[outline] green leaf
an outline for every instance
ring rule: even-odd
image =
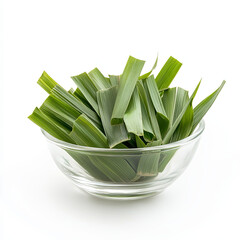
[[[139,94],[137,88],[135,88],[131,98],[130,102],[126,111],[124,115],[124,122],[126,126],[128,132],[132,133],[139,136],[143,136],[143,129],[142,116],[140,99]]]
[[[167,114],[169,122],[169,128],[171,128],[173,123],[173,119],[174,115],[176,102],[177,89],[176,87],[174,88],[170,88],[165,90],[163,95],[162,100],[166,114]]]
[[[121,76],[117,95],[116,100],[113,111],[111,122],[113,124],[118,124],[123,122],[123,118],[126,111],[129,103],[136,84],[140,75],[140,74],[145,62],[141,60],[139,60],[130,56],[124,70],[122,75]]]
[[[179,61],[172,57],[170,57],[165,64],[157,76],[155,80],[157,84],[159,90],[161,90],[165,88],[168,88],[171,83],[182,65]]]
[[[164,138],[162,143],[164,144],[168,143],[174,132],[178,126],[189,105],[191,103],[197,92],[200,84],[202,82],[200,81],[195,89],[193,93],[189,99],[184,105],[180,113],[177,117],[170,129],[168,131],[165,137]],[[175,109],[175,113],[177,110],[179,109]]]
[[[86,99],[96,112],[99,116],[99,111],[97,101],[97,97],[96,95],[97,89],[89,77],[86,72],[76,76],[71,77],[79,89]]]
[[[192,103],[191,101],[181,120],[170,141],[170,142],[174,142],[182,139],[188,136],[189,136],[190,133],[192,128],[193,120],[193,110]],[[175,109],[179,111],[175,111],[176,117],[175,115],[175,119],[177,118],[184,106],[189,100],[188,91],[185,90],[181,88],[178,88],[177,95],[176,104],[177,102]]]
[[[44,101],[45,102],[41,105],[40,109],[43,113],[51,118],[55,119],[67,125],[72,128],[74,122],[78,117],[81,114],[69,105],[55,97],[51,95]]]
[[[120,76],[118,75],[109,75],[109,77],[111,84],[113,87],[118,85],[120,81]]]
[[[158,61],[158,55],[153,66],[151,70],[145,74],[139,77],[139,81],[141,79],[145,79],[149,77],[154,69],[156,68]]]
[[[142,148],[146,147],[146,146],[143,140],[137,135],[136,134],[135,138],[137,146],[137,148]]]
[[[143,153],[140,159],[137,170],[137,176],[154,176],[158,175],[158,167],[160,156],[160,152],[154,152],[150,153]]]
[[[108,142],[106,137],[97,127],[85,114],[81,114],[76,120],[74,123],[73,128],[70,134],[70,137],[79,145],[91,147],[104,148],[109,148]]]
[[[86,172],[91,176],[99,180],[104,181],[111,181],[108,177],[99,170],[92,162],[90,157],[85,154],[83,154],[76,150],[70,149],[66,149],[68,150],[64,150],[83,168],[83,170]]]
[[[152,128],[150,119],[148,113],[146,109],[146,107],[142,99],[140,99],[141,105],[142,118],[143,124],[144,136],[144,140],[147,141],[152,141],[154,137],[154,133]]]
[[[170,161],[174,155],[175,153],[178,149],[170,149],[172,150],[167,150],[161,153],[160,158],[158,169],[159,172],[163,172],[167,165]]]
[[[161,140],[161,135],[157,119],[155,113],[154,107],[151,100],[149,91],[148,91],[146,83],[146,80],[142,80],[138,81],[137,85],[140,96],[142,99],[151,123],[151,126],[153,130],[155,136],[157,140]]]
[[[98,116],[95,112],[85,105],[82,101],[78,99],[73,96],[60,86],[56,85],[51,91],[52,95],[71,106],[80,113],[84,113],[85,114],[94,121],[95,125],[96,123],[98,127],[101,128],[101,124]]]
[[[41,76],[37,82],[46,92],[50,94],[51,90],[57,85],[59,84],[56,82],[44,71]]]
[[[99,68],[96,68],[94,69],[88,73],[89,76],[92,81],[97,89],[98,90],[102,90],[107,89],[112,87],[110,82],[107,78],[106,79],[103,75],[98,69]]]
[[[73,139],[69,136],[67,132],[65,131],[60,127],[50,118],[37,108],[36,107],[32,114],[28,117],[29,119],[47,132],[54,137],[59,139],[60,140],[65,141],[71,143],[75,143]]]
[[[193,123],[192,131],[194,131],[194,130],[204,116],[212,105],[216,99],[218,95],[222,89],[226,81],[223,81],[220,86],[219,88],[206,98],[202,101],[194,108],[194,112]]]
[[[114,105],[116,98],[117,91],[116,87],[113,87],[106,90],[101,90],[97,92],[97,99],[101,118],[103,127],[106,135],[107,136],[110,147],[112,148],[122,142],[129,140],[128,134],[124,124],[123,123],[116,125],[111,125],[111,118]]]
[[[146,84],[152,103],[153,104],[156,111],[156,115],[160,129],[161,135],[164,136],[165,136],[166,133],[168,128],[169,122],[167,115],[165,111],[163,103],[161,98],[155,81],[153,75],[150,76],[150,77],[146,79]]]
[[[111,180],[114,182],[129,182],[133,181],[136,176],[136,173],[126,160],[123,159],[123,157],[114,157],[114,159],[111,155],[109,156],[91,156],[91,162],[103,173]]]
[[[157,140],[153,141],[149,143],[148,142],[146,146],[149,147],[157,146],[161,145],[162,141],[160,140]]]

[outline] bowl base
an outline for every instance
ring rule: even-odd
[[[111,194],[101,194],[90,192],[88,192],[84,190],[84,191],[93,196],[96,197],[103,199],[116,200],[120,201],[139,200],[141,199],[153,197],[161,193],[162,191],[161,192],[157,192],[141,194],[132,195],[128,194],[120,195],[115,194],[117,195]],[[79,188],[82,190],[84,189]]]

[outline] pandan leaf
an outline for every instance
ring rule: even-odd
[[[158,167],[160,156],[160,152],[154,152],[150,153],[143,153],[138,164],[137,172],[137,176],[156,176],[158,173]]]
[[[71,106],[80,113],[84,113],[85,114],[94,121],[95,125],[96,123],[98,127],[101,128],[101,124],[98,116],[94,111],[89,108],[80,100],[79,100],[70,94],[60,86],[56,85],[52,90],[51,92],[53,96],[54,96],[62,101],[66,102],[67,104]]]
[[[139,94],[137,89],[136,87],[133,93],[128,107],[124,115],[124,122],[126,126],[128,132],[139,136],[143,136],[143,130],[142,115],[140,99]]]
[[[106,79],[103,75],[99,70],[100,69],[96,68],[94,69],[88,73],[89,76],[97,89],[98,90],[102,90],[107,89],[111,87],[112,87],[110,82],[107,78]]]
[[[78,117],[81,114],[69,105],[55,97],[51,95],[49,95],[49,96],[44,102],[41,106],[40,109],[44,114],[52,118],[57,120],[70,127],[71,129],[72,127],[74,122]]]
[[[66,152],[82,167],[85,172],[86,172],[92,177],[99,180],[104,181],[111,181],[108,177],[99,170],[92,162],[90,157],[85,154],[83,154],[79,153],[79,151],[71,149],[67,149]]]
[[[212,105],[216,99],[218,95],[222,89],[226,81],[223,81],[220,86],[219,88],[206,98],[202,101],[194,108],[194,112],[193,123],[192,131],[194,131],[194,130],[204,116]]]
[[[76,120],[74,123],[73,128],[70,134],[69,134],[72,139],[78,144],[84,146],[94,147],[101,148],[109,148],[108,142],[106,137],[98,128],[92,121],[92,120],[85,115],[86,114],[81,114]]]
[[[169,121],[163,105],[162,100],[158,91],[158,89],[155,81],[153,75],[146,79],[146,83],[150,97],[156,111],[156,116],[159,124],[160,130],[162,136],[166,136],[165,135],[168,129]]]
[[[113,87],[118,85],[120,81],[120,76],[118,75],[109,75],[109,77],[111,84]]]
[[[155,113],[154,107],[151,101],[150,94],[147,88],[146,84],[146,80],[142,80],[138,81],[137,85],[140,96],[142,98],[143,102],[148,114],[151,124],[154,134],[157,140],[161,140],[161,135],[157,119]]]
[[[139,60],[130,56],[123,72],[123,73],[120,78],[120,82],[119,84],[118,91],[113,111],[111,122],[113,124],[118,124],[123,122],[123,118],[128,106],[133,92],[136,84],[140,75],[140,74],[145,62],[141,60]]]
[[[95,111],[99,116],[99,110],[97,102],[97,97],[96,95],[97,89],[89,77],[86,72],[76,76],[71,77],[77,86],[78,88]]]
[[[124,124],[125,123],[123,123],[116,125],[111,125],[111,118],[114,105],[116,99],[117,89],[116,87],[113,87],[106,90],[101,90],[97,92],[97,99],[101,118],[102,124],[110,146],[110,148],[112,148],[122,142],[129,140],[128,133]]]
[[[173,135],[171,138],[170,142],[174,142],[182,139],[188,136],[189,136],[190,133],[192,128],[193,120],[193,111],[192,102],[190,102],[187,109],[182,118],[179,125],[178,126]],[[180,112],[183,108],[185,104],[189,101],[188,91],[185,90],[179,87],[177,93],[178,91],[176,102],[180,103],[179,104],[178,106],[176,103],[176,109],[180,110],[179,111],[175,111],[176,115],[175,118],[175,120],[180,113]]]
[[[168,88],[171,83],[182,65],[178,60],[172,57],[170,57],[165,64],[157,76],[155,80],[157,84],[159,90],[161,90],[165,88]]]
[[[146,145],[143,140],[142,140],[140,136],[136,135],[135,138],[137,146],[137,148],[142,148],[146,147]]]
[[[36,107],[32,114],[28,117],[29,119],[47,132],[54,137],[59,139],[60,140],[65,141],[71,143],[75,143],[75,142],[68,134],[64,129],[60,127],[50,118],[37,108]]]
[[[177,150],[178,149],[170,149],[172,150],[168,150],[161,153],[160,158],[158,169],[159,172],[163,172],[167,165],[170,161],[174,155]]]
[[[57,85],[59,84],[56,82],[44,71],[41,76],[37,82],[46,92],[50,94],[52,89]]]
[[[171,127],[168,131],[165,137],[164,138],[162,143],[164,144],[168,143],[171,137],[178,126],[189,105],[192,101],[196,94],[200,85],[201,81],[200,81],[195,89],[193,93],[189,99],[184,105],[184,106]],[[177,111],[175,108],[175,112]]]
[[[142,99],[140,99],[141,105],[142,119],[143,123],[144,137],[145,141],[151,142],[152,141],[154,137],[154,133],[152,128],[150,119],[148,113],[146,109],[146,107]]]
[[[106,176],[112,181],[115,182],[129,182],[133,181],[136,176],[136,173],[129,163],[121,157],[116,157],[115,155],[114,159],[112,156],[91,156],[91,162]]]
[[[158,61],[158,55],[153,66],[151,70],[145,74],[139,77],[139,79],[145,79],[149,77],[154,69],[156,68]]]

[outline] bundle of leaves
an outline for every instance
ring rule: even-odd
[[[72,78],[78,88],[74,89],[66,90],[56,82],[44,71],[37,83],[50,94],[40,108],[36,108],[28,118],[51,135],[60,140],[77,145],[100,148],[141,148],[161,145],[181,140],[189,136],[194,130],[214,102],[226,82],[224,80],[219,88],[202,101],[195,107],[193,107],[193,101],[200,85],[200,81],[191,95],[185,89],[178,87],[169,87],[178,71],[182,65],[179,61],[172,57],[169,58],[155,78],[152,72],[157,64],[157,59],[150,72],[140,75],[145,62],[130,56],[122,74],[105,76],[96,68],[88,73],[85,72]]]

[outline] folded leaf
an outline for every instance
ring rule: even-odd
[[[142,115],[140,99],[139,94],[137,89],[136,87],[132,95],[130,102],[126,111],[124,115],[124,122],[126,126],[128,132],[139,136],[143,136],[143,130]]]
[[[97,97],[96,95],[97,89],[89,77],[86,72],[85,72],[81,74],[76,76],[71,77],[79,89],[86,99],[96,112],[98,115],[99,113],[99,111],[97,101]]]
[[[123,123],[116,125],[111,125],[111,118],[114,105],[116,99],[117,89],[116,87],[113,87],[106,90],[101,90],[97,92],[97,99],[101,118],[102,124],[110,146],[112,148],[122,142],[129,140],[128,133],[124,124],[125,123]]]
[[[202,101],[194,108],[194,112],[193,123],[192,131],[194,131],[194,130],[204,116],[212,105],[216,99],[218,95],[222,89],[226,81],[223,81],[220,86],[219,88],[206,98]]]
[[[174,78],[182,65],[179,61],[172,57],[170,57],[165,64],[157,76],[155,80],[157,84],[159,90],[161,90],[165,88],[168,88]]]
[[[141,60],[139,60],[130,56],[124,70],[122,76],[121,74],[116,100],[113,111],[111,122],[113,124],[118,124],[122,122],[123,122],[123,118],[126,111],[129,103],[137,81],[145,62]]]

